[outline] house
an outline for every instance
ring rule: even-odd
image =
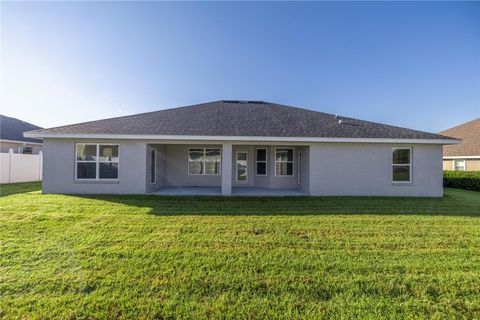
[[[9,153],[10,149],[12,149],[14,153],[29,154],[38,154],[42,149],[42,140],[33,138],[24,137],[23,133],[27,131],[42,129],[42,128],[15,118],[8,117],[0,114],[0,153]]]
[[[44,169],[43,192],[74,194],[142,194],[146,193],[165,194],[190,193],[201,194],[342,195],[407,196],[442,196],[442,145],[457,144],[458,140],[440,135],[349,118],[294,107],[259,101],[244,101],[224,100],[214,102],[34,131],[24,134],[30,138],[42,138],[44,142]]]
[[[446,145],[443,150],[443,170],[468,171],[480,171],[480,118],[468,122],[446,130],[441,132],[440,134],[457,138],[462,140],[462,144],[452,145]]]

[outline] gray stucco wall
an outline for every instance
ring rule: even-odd
[[[85,141],[81,140],[45,139],[44,144],[43,171],[43,177],[42,188],[44,193],[81,194],[141,194],[146,192],[146,144],[141,142],[123,141]],[[119,143],[119,177],[118,181],[75,181],[75,142],[110,143]]]
[[[310,146],[310,194],[315,195],[359,195],[390,196],[426,196],[439,197],[443,195],[442,177],[442,145],[399,145],[377,144],[329,143],[317,143]],[[412,183],[402,184],[392,183],[392,150],[393,146],[403,146],[412,147],[412,162],[413,170]]]
[[[166,159],[164,174],[164,186],[221,186],[221,175],[188,175],[188,150],[191,148],[221,148],[221,145],[178,145],[171,144],[165,145],[166,149],[165,157]]]
[[[166,158],[166,146],[162,145],[154,144],[156,145],[149,144],[146,149],[147,150],[146,161],[146,187],[147,193],[158,189],[161,187],[165,186],[165,180]],[[156,150],[156,164],[155,169],[156,167],[155,173],[156,179],[155,183],[151,183],[151,154],[152,150]]]
[[[298,153],[300,152],[302,153],[301,160],[301,177],[299,187],[304,193],[309,194],[310,190],[310,162],[309,164],[310,158],[310,148],[308,147],[299,147],[297,153],[297,159],[298,159],[300,164],[299,154]]]
[[[297,169],[298,161],[298,156],[297,152],[299,147],[291,146],[270,146],[268,154],[269,166],[268,170],[270,179],[270,188],[298,188],[298,167]],[[293,170],[293,176],[275,176],[275,165],[276,149],[279,148],[293,148],[293,157],[294,161]]]
[[[298,152],[299,147],[287,146],[268,146],[254,145],[256,146],[248,145],[233,145],[232,170],[233,170],[232,179],[232,186],[239,187],[243,186],[250,187],[254,186],[255,187],[279,189],[279,188],[290,189],[299,188],[297,175],[298,171],[297,165],[298,157]],[[293,148],[294,163],[293,176],[275,176],[275,157],[276,148]],[[248,159],[248,182],[236,182],[236,153],[239,151],[247,151]],[[267,176],[260,176],[256,175],[256,148],[267,148]]]
[[[268,176],[255,176],[255,149],[262,145],[233,146],[232,177],[233,186],[240,186],[235,181],[235,153],[239,150],[246,150],[248,154],[248,165],[249,179],[246,186],[252,186],[270,188],[299,188],[306,193],[314,195],[438,196],[443,196],[442,177],[442,145],[405,145],[412,148],[412,161],[413,182],[406,184],[396,184],[391,182],[392,170],[391,165],[392,147],[401,145],[377,144],[327,143],[313,143],[308,146],[294,146],[294,177],[275,177],[275,149],[282,146],[267,146]],[[151,144],[145,141],[118,140],[114,141],[97,141],[54,139],[45,139],[44,143],[43,192],[48,193],[93,194],[97,193],[140,194],[154,190],[164,186],[221,186],[221,175],[188,175],[188,149],[202,147],[222,147],[218,144],[199,145],[161,144]],[[119,181],[75,181],[75,142],[110,143],[119,143]],[[157,183],[150,184],[149,164],[150,160],[150,148],[157,149]],[[301,185],[298,184],[298,151],[302,151],[302,168]]]

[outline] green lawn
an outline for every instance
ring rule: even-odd
[[[347,197],[291,198],[252,198],[125,196],[84,196],[42,195],[38,183],[1,186],[0,209],[0,318],[126,319],[213,318],[325,318],[330,319],[363,318],[375,319],[432,318],[480,318],[480,193],[447,189],[444,199]]]

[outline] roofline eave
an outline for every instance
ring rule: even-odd
[[[27,144],[37,145],[41,145],[44,143],[40,142],[35,142],[23,140],[18,140],[4,139],[0,138],[0,142],[10,143]]]
[[[453,139],[410,139],[388,138],[357,138],[323,137],[285,137],[263,136],[216,136],[194,135],[143,135],[121,134],[61,134],[34,132],[23,133],[25,137],[33,138],[52,139],[88,139],[133,140],[167,140],[190,141],[217,141],[272,142],[327,142],[360,143],[399,143],[422,144],[440,144],[444,145],[461,143],[461,140]]]

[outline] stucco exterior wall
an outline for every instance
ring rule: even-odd
[[[310,145],[310,194],[315,195],[395,196],[424,196],[439,197],[443,195],[442,158],[442,145],[404,145],[412,148],[412,183],[392,183],[392,147],[401,145],[377,144],[327,143],[315,143]]]
[[[232,186],[239,187],[245,186],[246,187],[254,187],[278,189],[294,189],[299,187],[297,173],[298,175],[298,149],[301,147],[295,146],[279,146],[271,145],[267,146],[257,145],[233,145],[232,170],[233,170],[232,181]],[[293,176],[275,176],[275,153],[277,148],[292,148],[293,150],[294,163],[293,168]],[[247,182],[236,182],[236,153],[239,151],[247,151],[248,161],[247,160],[248,166],[247,170],[248,172],[248,178]],[[260,176],[256,175],[256,148],[267,148],[267,176]]]
[[[146,161],[147,161],[146,166],[146,188],[147,192],[150,192],[156,190],[165,185],[165,180],[166,158],[166,146],[162,145],[154,144],[156,145],[149,144],[146,149],[147,150]],[[152,150],[156,150],[155,175],[155,183],[151,183],[151,154]]]
[[[300,180],[299,187],[304,193],[309,194],[310,192],[310,148],[308,147],[299,147],[297,152],[297,158],[300,164],[299,154],[298,153],[301,152],[301,176]]]
[[[271,152],[272,146],[254,146],[252,149],[252,153],[248,155],[251,160],[249,168],[250,175],[253,179],[253,186],[260,188],[270,188],[271,183],[272,169],[274,160],[272,157]],[[266,169],[267,175],[263,176],[264,175],[256,175],[256,149],[266,149],[267,159],[266,157],[267,163],[267,167]],[[233,168],[234,173],[236,174],[235,170],[234,163]],[[233,156],[234,160],[235,160],[235,155]]]
[[[263,145],[232,145],[232,178],[233,186],[240,186],[235,181],[235,155],[237,150],[246,150],[248,154],[248,170],[249,178],[247,186],[270,188],[298,188],[307,194],[318,195],[430,196],[442,196],[442,145],[405,145],[412,148],[412,182],[405,184],[392,183],[392,169],[391,165],[392,147],[397,145],[382,144],[326,143],[313,143],[309,145],[285,146],[294,148],[294,175],[290,177],[275,177],[275,149],[283,146],[267,145],[267,168],[268,176],[255,176],[255,149]],[[140,194],[154,190],[164,186],[221,186],[221,175],[188,175],[188,148],[214,147],[221,148],[219,144],[192,145],[188,144],[166,144],[127,140],[105,141],[101,143],[119,143],[119,181],[75,181],[75,142],[84,142],[99,143],[99,141],[56,139],[44,140],[43,189],[44,193],[91,194],[99,193],[124,194]],[[157,180],[155,184],[150,184],[150,148],[157,149]],[[299,151],[302,152],[302,171],[299,184],[298,169]]]
[[[294,188],[298,188],[298,170],[297,166],[298,164],[298,146],[271,146],[269,150],[269,169],[268,169],[270,180],[270,188],[287,188],[289,189]],[[276,149],[278,148],[293,148],[293,157],[294,161],[293,168],[293,176],[275,176],[275,167]]]
[[[70,140],[60,139],[44,139],[44,146],[43,176],[42,188],[44,193],[79,194],[142,194],[146,192],[146,144],[141,142],[127,141],[102,141],[101,143],[119,143],[119,177],[118,181],[83,181],[75,180],[75,142],[85,142],[100,143],[97,141]]]
[[[165,156],[164,185],[167,186],[221,186],[221,175],[188,175],[188,150],[191,148],[221,148],[221,145],[181,145],[169,144],[164,146],[166,147]]]

